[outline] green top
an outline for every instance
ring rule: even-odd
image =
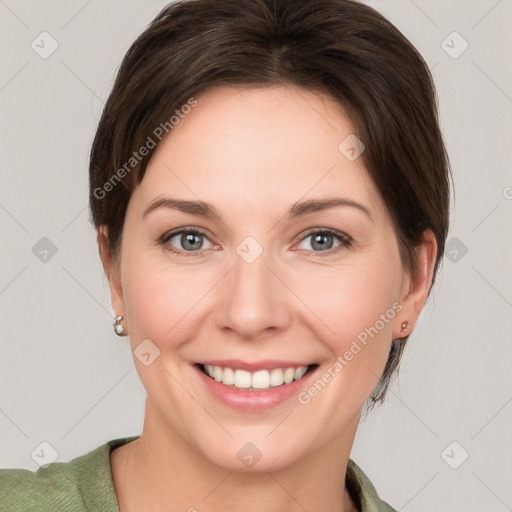
[[[136,439],[141,436],[134,436],[111,440],[92,451],[67,462],[57,462],[41,467],[35,472],[23,469],[0,469],[0,512],[77,512],[82,511],[119,512],[118,504],[112,479],[109,455],[113,449]],[[374,486],[358,466],[350,458],[347,469],[346,484],[352,498],[361,512],[397,512],[379,498]]]

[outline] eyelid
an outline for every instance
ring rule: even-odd
[[[300,241],[314,233],[328,233],[336,236],[347,241],[351,241],[352,239],[350,236],[342,232],[332,228],[315,227],[308,230],[300,235],[301,236]]]
[[[213,246],[218,246],[212,239],[213,238],[206,229],[197,227],[189,226],[184,226],[179,228],[165,232],[159,239],[159,241],[169,252],[187,257],[197,257],[203,255],[204,250],[192,251],[186,251],[170,246],[169,241],[173,237],[182,233],[187,232],[196,234],[200,234],[206,237]]]
[[[308,237],[314,234],[328,234],[333,236],[339,239],[340,245],[325,251],[316,251],[304,250],[314,256],[322,257],[323,256],[327,256],[335,253],[344,248],[347,248],[351,246],[353,242],[353,238],[348,235],[347,234],[332,228],[326,228],[316,227],[308,230],[304,233],[301,234],[299,239],[294,245],[301,242]]]
[[[176,228],[176,229],[165,232],[161,237],[162,240],[167,240],[172,237],[183,232],[196,232],[204,235],[208,237],[209,233],[206,229],[197,227],[187,226],[183,226],[185,227]]]

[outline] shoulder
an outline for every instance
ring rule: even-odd
[[[359,466],[350,458],[347,467],[346,486],[351,496],[358,506],[361,512],[398,512],[393,508],[380,498],[373,484]]]
[[[77,491],[77,470],[71,463],[56,463],[40,468],[35,472],[23,469],[0,469],[0,512],[14,512],[44,510],[62,510],[65,504],[74,510],[81,510],[75,506],[81,495]]]
[[[57,462],[41,467],[35,472],[23,469],[0,469],[0,512],[67,511],[97,510],[119,512],[111,475],[109,456],[111,451],[118,446],[125,444],[139,437],[135,437],[114,439],[100,446],[86,454],[75,458],[68,462]]]

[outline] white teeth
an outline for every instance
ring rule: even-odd
[[[252,373],[241,369],[234,370],[230,368],[223,368],[218,366],[208,365],[204,365],[205,373],[218,382],[221,382],[226,385],[241,389],[265,389],[291,383],[292,381],[301,379],[305,374],[307,370],[307,366],[283,368],[277,368],[270,370],[260,370]]]
[[[279,386],[283,384],[284,382],[283,373],[282,369],[278,368],[271,370],[270,377],[270,385],[273,386]]]
[[[270,373],[266,370],[261,370],[253,373],[252,378],[252,387],[256,389],[265,389],[270,387]]]
[[[307,368],[305,367],[298,367],[300,368],[296,368],[294,378],[296,380],[298,380],[303,377],[307,370]]]
[[[293,381],[294,379],[295,373],[295,369],[293,368],[287,368],[284,373],[283,376],[285,384],[287,384]]]
[[[234,375],[234,371],[230,368],[224,368],[223,377],[222,382],[227,385],[233,385],[235,381]]]
[[[234,386],[238,388],[250,388],[251,386],[251,373],[247,371],[238,369],[234,373]]]
[[[217,382],[221,382],[223,379],[223,370],[219,367],[218,366],[214,366],[213,369],[213,377]]]

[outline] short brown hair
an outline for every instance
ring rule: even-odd
[[[366,148],[361,157],[382,198],[394,225],[403,265],[412,273],[415,269],[415,252],[427,227],[432,230],[436,238],[438,250],[434,267],[433,283],[443,254],[449,223],[450,167],[439,125],[435,87],[428,67],[418,52],[399,30],[372,8],[352,0],[183,0],[166,6],[136,40],[125,55],[100,120],[90,154],[90,207],[94,226],[107,225],[111,254],[118,259],[126,210],[132,192],[143,177],[153,150],[127,170],[126,164],[137,150],[145,145],[155,128],[166,123],[175,111],[206,90],[219,86],[263,87],[277,85],[289,85],[328,95],[343,105]],[[398,366],[407,338],[393,341],[384,372],[370,399],[371,405],[382,401],[392,376]]]

